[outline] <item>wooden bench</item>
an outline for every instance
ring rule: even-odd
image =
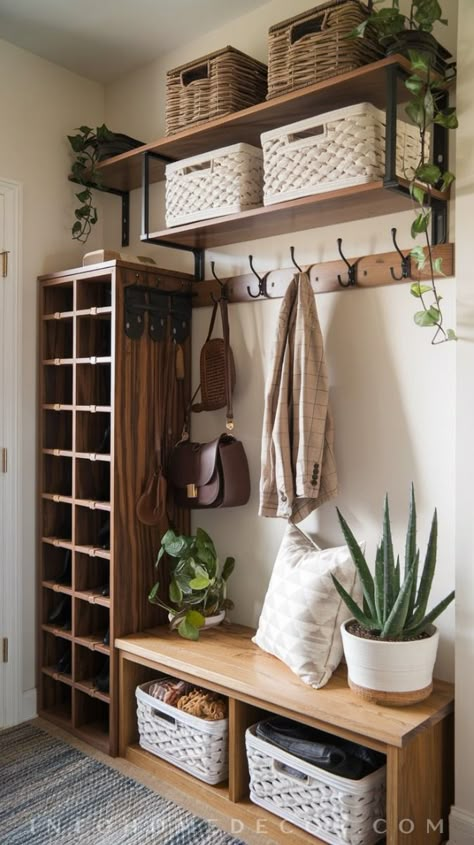
[[[119,753],[128,760],[236,819],[233,832],[239,838],[239,821],[276,842],[318,845],[321,840],[250,803],[245,746],[245,729],[264,715],[279,714],[383,752],[387,758],[386,843],[392,845],[437,845],[447,839],[447,820],[453,795],[453,685],[436,680],[433,694],[425,702],[406,708],[380,707],[355,697],[346,684],[346,668],[341,666],[324,689],[316,690],[302,683],[283,663],[263,652],[251,642],[253,630],[240,626],[228,625],[202,632],[199,642],[190,642],[162,628],[116,639],[120,664],[120,722]],[[138,746],[135,687],[164,672],[221,693],[229,699],[229,783],[216,786],[207,785]]]

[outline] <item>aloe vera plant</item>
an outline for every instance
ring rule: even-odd
[[[333,582],[340,596],[361,627],[372,633],[376,638],[405,640],[417,637],[443,612],[454,599],[454,590],[428,613],[427,608],[436,565],[437,545],[437,512],[435,508],[423,566],[420,576],[420,553],[416,543],[416,509],[414,488],[412,484],[405,548],[404,566],[402,575],[399,556],[395,559],[392,539],[388,495],[385,499],[382,539],[377,549],[373,576],[359,545],[342,514],[337,510],[340,525],[361,581],[363,594],[363,607],[359,607],[333,575]]]
[[[234,569],[235,561],[234,557],[227,557],[221,570],[213,541],[204,530],[198,528],[195,536],[177,535],[170,529],[163,535],[155,566],[158,568],[164,556],[168,556],[170,564],[169,604],[160,597],[160,581],[156,582],[148,597],[150,602],[166,610],[181,636],[188,639],[197,640],[199,636],[199,629],[205,624],[205,617],[214,615],[225,609],[232,609],[233,603],[226,597],[227,581]]]

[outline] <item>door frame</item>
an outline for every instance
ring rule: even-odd
[[[0,283],[3,287],[5,313],[9,316],[4,321],[3,341],[0,340],[0,365],[3,369],[4,399],[4,443],[0,444],[8,447],[8,469],[4,477],[5,485],[5,528],[1,551],[3,555],[4,619],[5,631],[0,632],[2,636],[8,634],[9,642],[8,664],[2,664],[6,676],[5,725],[15,725],[23,720],[23,689],[22,560],[21,504],[22,500],[22,405],[21,401],[22,363],[22,338],[21,329],[22,301],[21,268],[22,184],[0,177],[0,190],[5,198],[5,244],[0,244],[0,249],[8,249],[8,273],[5,279],[0,275]]]

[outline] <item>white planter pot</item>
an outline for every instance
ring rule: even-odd
[[[202,631],[206,628],[216,627],[225,619],[226,611],[222,610],[217,614],[213,616],[205,617],[204,625],[199,629]],[[168,618],[170,622],[170,629],[175,630],[181,622],[181,618],[168,614]]]
[[[345,657],[348,668],[348,681],[352,690],[365,698],[380,704],[402,706],[416,703],[425,699],[431,694],[433,670],[438,646],[439,634],[435,626],[429,626],[432,635],[424,639],[402,642],[365,639],[347,631],[347,621],[341,625],[341,631]]]

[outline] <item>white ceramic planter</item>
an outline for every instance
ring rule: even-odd
[[[365,698],[382,704],[402,706],[416,703],[425,699],[431,694],[433,670],[438,647],[439,633],[433,625],[427,629],[432,631],[430,637],[419,640],[399,642],[365,639],[352,634],[346,631],[347,621],[341,625],[341,631],[345,657],[348,668],[348,678],[351,689]]]

